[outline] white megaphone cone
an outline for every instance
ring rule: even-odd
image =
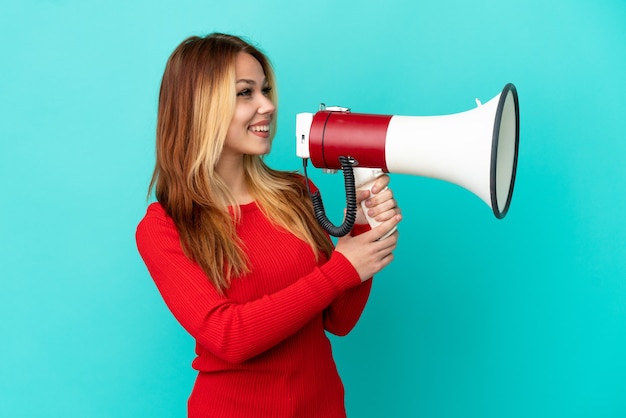
[[[479,197],[490,206],[495,216],[500,219],[506,215],[510,205],[515,179],[519,141],[519,106],[517,93],[513,84],[507,84],[499,94],[484,105],[477,101],[478,107],[461,113],[438,116],[394,116],[350,113],[346,108],[326,109],[315,114],[303,113],[297,115],[297,155],[305,160],[310,158],[313,165],[319,168],[336,169],[343,168],[338,157],[348,157],[356,167],[377,169],[382,172],[416,175],[444,180],[462,186]],[[357,178],[364,176],[358,173]]]

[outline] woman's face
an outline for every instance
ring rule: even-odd
[[[226,154],[237,155],[245,154],[252,155],[263,155],[269,153],[271,146],[270,139],[271,135],[270,128],[270,123],[274,114],[275,106],[268,97],[271,86],[267,85],[265,74],[259,62],[251,54],[241,52],[237,55],[235,64],[236,80],[236,90],[237,94],[235,112],[228,128],[222,156]]]

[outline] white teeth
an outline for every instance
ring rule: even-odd
[[[269,125],[262,125],[258,126],[250,127],[250,130],[257,132],[268,132],[269,130]]]

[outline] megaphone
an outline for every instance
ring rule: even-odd
[[[481,198],[492,210],[496,218],[501,219],[507,214],[511,202],[516,175],[519,140],[519,107],[517,91],[513,84],[508,83],[499,94],[484,104],[477,100],[477,108],[455,114],[434,116],[401,116],[352,113],[349,109],[337,107],[327,108],[323,107],[316,113],[299,113],[296,117],[296,154],[306,163],[309,158],[314,167],[331,170],[343,169],[346,183],[348,213],[357,207],[351,201],[353,192],[350,187],[358,189],[365,187],[383,173],[398,173],[440,179],[461,186]],[[343,236],[352,229],[353,221],[347,213],[343,227],[334,227],[325,216],[319,196],[313,203],[317,219],[332,236]]]

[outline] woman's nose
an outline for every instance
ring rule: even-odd
[[[263,114],[273,113],[275,109],[275,105],[274,104],[270,98],[265,96],[261,96],[261,101],[259,106],[258,113]]]

